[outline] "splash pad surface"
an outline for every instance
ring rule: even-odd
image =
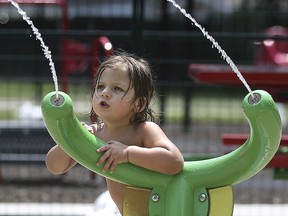
[[[48,209],[53,210],[49,212],[49,216],[90,216],[97,213],[94,208],[93,204],[71,203],[64,204],[62,203],[52,203],[54,204],[48,203],[2,203],[0,206],[0,216],[8,216],[21,215],[25,216],[29,215],[31,216],[48,215]],[[286,215],[288,212],[288,204],[272,204],[274,205],[266,204],[235,204],[233,216],[259,216],[259,212],[261,212],[261,216],[282,215]],[[116,216],[114,215],[106,215],[104,216]]]

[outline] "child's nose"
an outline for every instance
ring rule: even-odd
[[[101,92],[101,96],[107,98],[111,97],[110,96],[110,94],[108,90],[106,89],[105,89]]]

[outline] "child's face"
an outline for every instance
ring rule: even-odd
[[[129,76],[127,70],[110,68],[106,68],[103,72],[95,89],[95,90],[92,102],[92,106],[95,113],[105,122],[105,120],[114,121],[120,121],[127,120],[129,121],[136,111],[136,104],[133,100],[135,93],[134,88],[129,88],[130,81]]]

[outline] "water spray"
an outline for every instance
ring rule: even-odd
[[[49,46],[46,46],[40,32],[39,31],[34,25],[32,20],[27,16],[26,12],[24,12],[16,2],[12,0],[8,0],[18,11],[21,16],[22,16],[23,20],[27,22],[27,23],[31,28],[33,32],[36,37],[36,39],[40,41],[40,44],[44,53],[45,57],[49,60],[49,65],[51,70],[52,76],[54,83],[55,90],[56,94],[56,98],[58,98],[58,83],[55,66],[53,61],[51,52],[48,47]]]
[[[173,6],[180,10],[180,12],[192,22],[192,25],[194,25],[198,28],[199,28],[202,33],[212,44],[212,48],[214,48],[214,47],[218,50],[221,55],[221,56],[228,64],[231,68],[233,72],[235,72],[238,77],[247,89],[250,94],[251,94],[252,98],[254,98],[254,95],[251,89],[246,81],[240,72],[237,67],[232,60],[227,54],[221,47],[215,39],[198,23],[190,14],[186,12],[186,10],[182,8],[173,0],[166,0],[169,2],[173,4]]]

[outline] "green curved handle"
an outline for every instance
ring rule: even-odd
[[[227,185],[240,183],[248,179],[253,176],[267,165],[273,157],[277,151],[281,140],[282,128],[279,112],[271,96],[266,92],[261,90],[257,90],[252,93],[257,97],[255,103],[253,102],[250,93],[243,99],[242,106],[244,112],[248,120],[250,127],[250,135],[246,142],[240,147],[234,151],[226,155],[213,159],[196,162],[186,163],[184,171],[187,171],[187,177],[193,181],[193,185],[198,186],[204,185],[207,188],[213,188]],[[195,172],[197,172],[196,179],[195,176]],[[251,104],[248,102],[252,100]]]
[[[150,201],[150,215],[163,215],[168,216],[177,215],[182,216],[198,214],[200,213],[204,215],[208,212],[208,201],[202,202],[199,211],[195,203],[187,203],[187,200],[195,200],[199,193],[206,193],[204,190],[243,182],[253,176],[267,165],[277,151],[280,142],[282,129],[278,110],[271,96],[265,91],[257,90],[252,93],[257,96],[253,102],[251,95],[247,95],[243,100],[243,110],[248,120],[250,127],[250,138],[240,147],[229,154],[212,159],[189,162],[184,162],[184,167],[182,172],[176,175],[166,175],[155,172],[127,163],[118,165],[117,168],[113,174],[102,172],[102,167],[97,167],[96,162],[101,155],[95,151],[105,143],[86,130],[74,115],[72,102],[69,96],[63,92],[59,92],[59,98],[56,98],[56,93],[52,92],[46,95],[42,102],[42,112],[45,124],[50,134],[57,144],[63,148],[68,154],[82,165],[91,170],[107,178],[133,186],[152,189],[152,193],[164,198],[159,202]],[[180,191],[182,196],[178,195]]]

